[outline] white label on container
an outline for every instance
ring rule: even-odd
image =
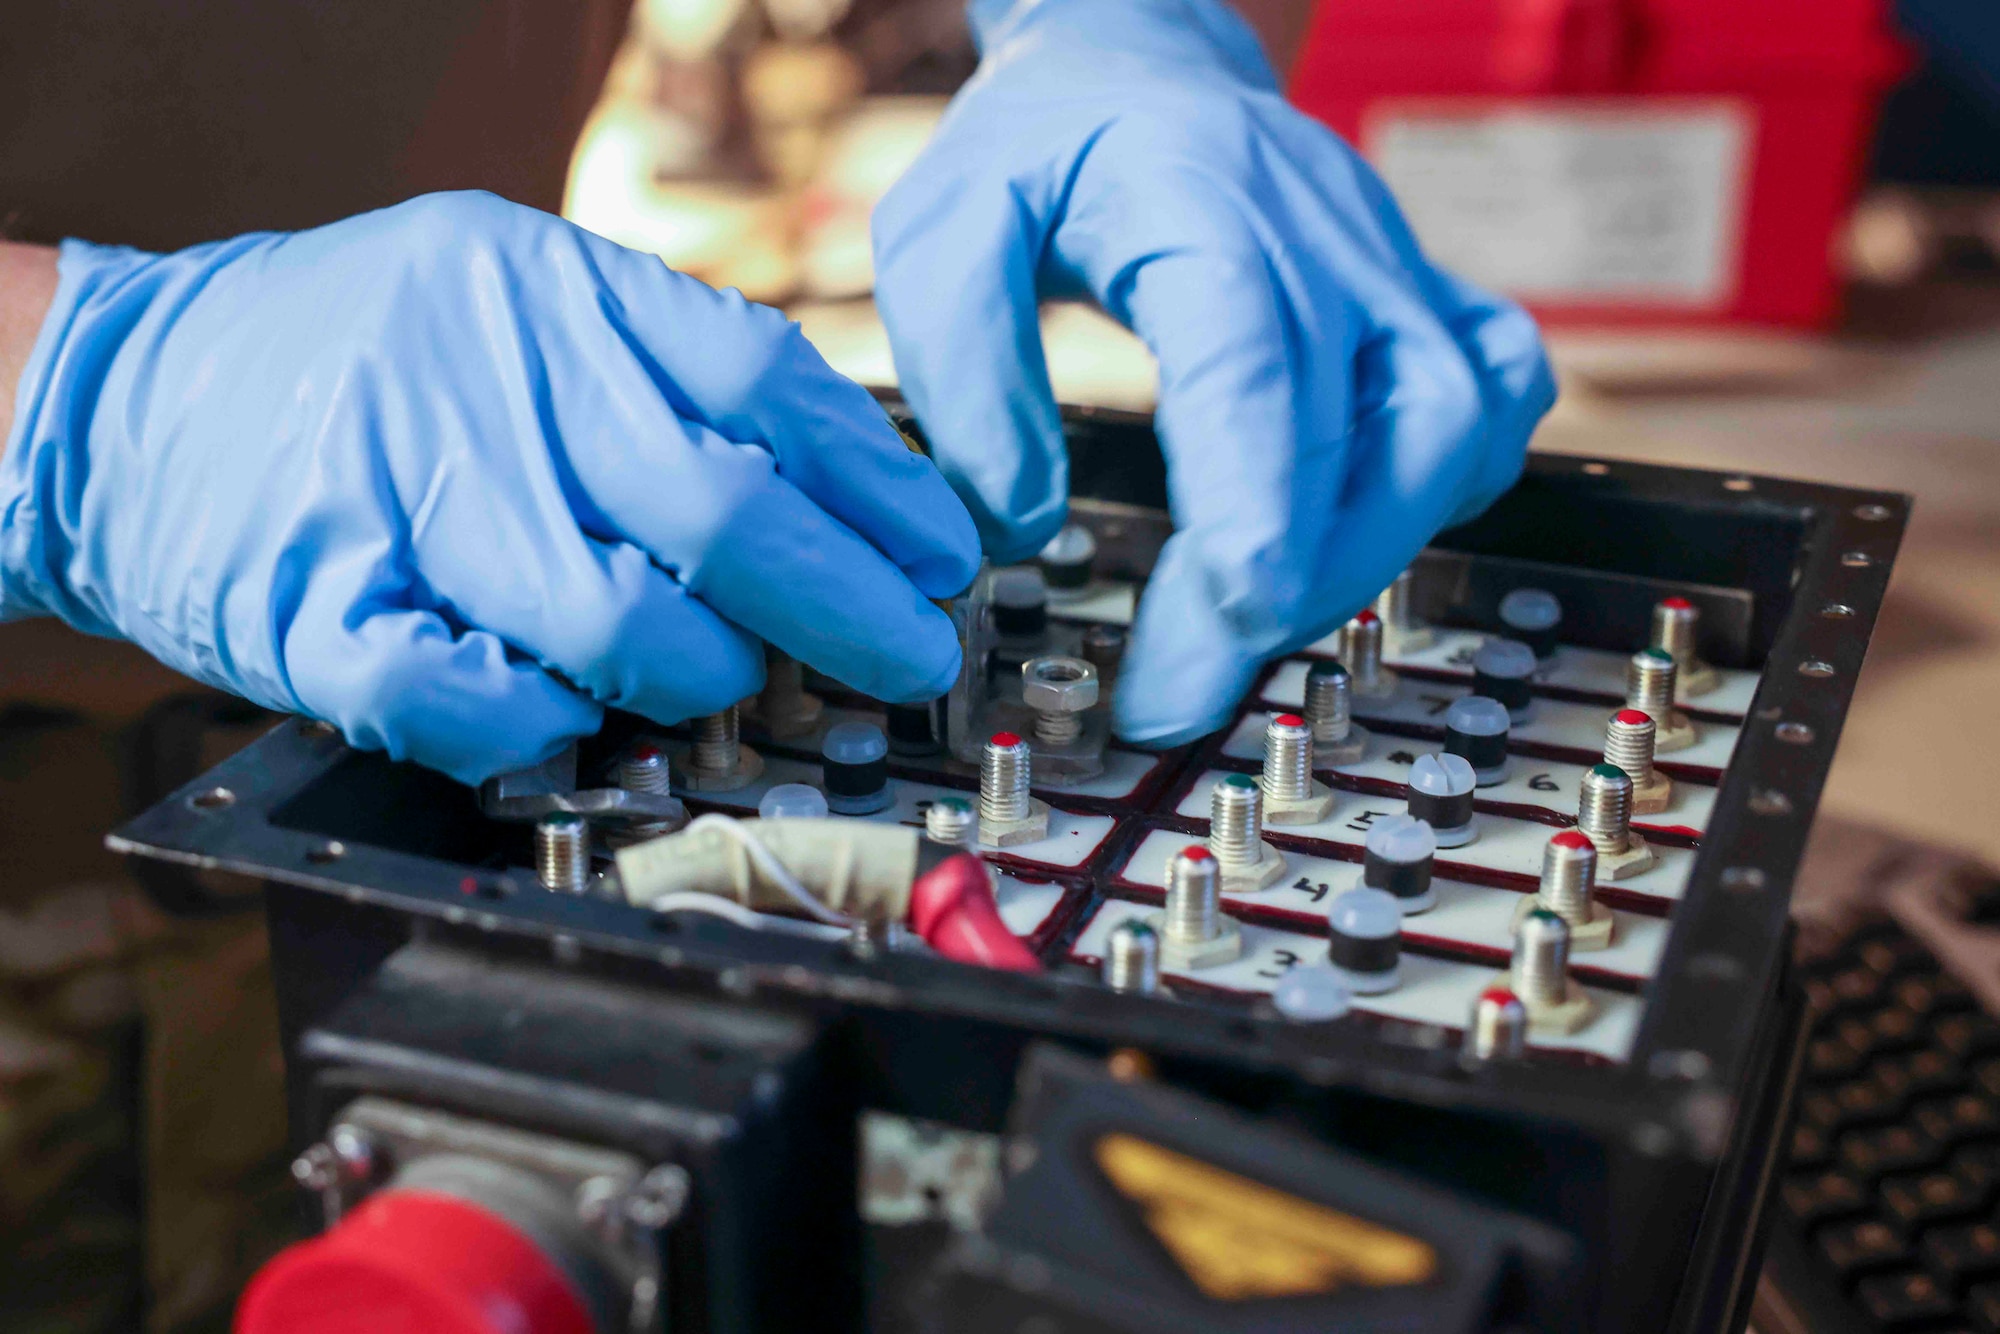
[[[1472,280],[1517,297],[1548,303],[1625,301],[1700,306],[1726,303],[1733,289],[1742,182],[1752,126],[1748,111],[1735,103],[1708,102],[1650,109],[1606,103],[1558,108],[1489,104],[1460,109],[1432,103],[1385,108],[1370,120],[1366,147],[1432,260]]]

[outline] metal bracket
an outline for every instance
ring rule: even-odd
[[[479,789],[480,810],[490,819],[529,823],[555,813],[573,813],[594,821],[629,823],[684,822],[687,814],[682,801],[668,794],[632,791],[617,787],[582,789],[577,788],[578,753],[574,743],[539,765],[505,773],[486,781]]]
[[[292,1166],[294,1180],[319,1197],[326,1228],[376,1190],[394,1187],[406,1177],[424,1177],[425,1166],[469,1159],[498,1171],[524,1174],[559,1200],[571,1201],[569,1218],[536,1220],[530,1231],[565,1271],[597,1270],[615,1290],[605,1300],[625,1299],[627,1328],[635,1334],[654,1328],[662,1298],[661,1235],[681,1217],[691,1191],[687,1170],[675,1164],[648,1165],[631,1154],[546,1136],[375,1096],[364,1096],[340,1111],[323,1140],[309,1147]],[[486,1204],[477,1190],[464,1191],[475,1203]],[[438,1189],[437,1183],[425,1177],[423,1188]]]

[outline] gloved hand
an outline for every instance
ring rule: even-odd
[[[468,782],[547,757],[619,705],[665,723],[720,709],[760,688],[763,639],[866,692],[895,700],[929,698],[948,688],[960,656],[949,618],[925,599],[962,592],[977,567],[976,531],[932,464],[911,453],[870,396],[832,371],[786,318],[551,217],[486,195],[437,195],[305,233],[253,235],[164,256],[69,242],[60,255],[60,288],[19,389],[14,435],[0,467],[0,616],[52,613],[87,631],[128,637],[173,667],[272,707],[333,721],[355,744],[421,760]]]
[[[1365,606],[1444,524],[1474,516],[1517,478],[1532,427],[1553,401],[1553,384],[1532,322],[1515,307],[1430,266],[1379,180],[1342,140],[1286,103],[1251,31],[1219,0],[974,0],[970,10],[984,59],[919,160],[874,215],[877,293],[902,383],[944,472],[971,508],[989,552],[1002,561],[1029,557],[1059,529],[1066,508],[1067,464],[1037,327],[1037,298],[1087,294],[1145,339],[1160,362],[1158,414],[1176,526],[1140,610],[1115,702],[1119,732],[1134,740],[1172,744],[1220,727],[1262,661],[1319,638]]]

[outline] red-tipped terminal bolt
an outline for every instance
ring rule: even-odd
[[[1182,851],[1181,855],[1189,860],[1200,861],[1212,860],[1212,854],[1207,848],[1200,845],[1190,845]]]
[[[1651,715],[1636,709],[1626,708],[1618,711],[1614,716],[1614,721],[1625,724],[1635,726],[1642,725],[1652,720]]]
[[[1021,744],[1021,738],[1016,734],[1009,732],[998,732],[991,737],[990,744],[1002,747],[1011,748]]]
[[[1286,713],[1275,716],[1274,721],[1281,726],[1296,727],[1305,726],[1303,718],[1298,715]]]
[[[1676,610],[1693,610],[1693,605],[1688,599],[1678,596],[1671,596],[1661,600],[1660,606]]]
[[[1380,619],[1372,609],[1365,608],[1355,615],[1353,622],[1361,624],[1374,624]]]
[[[1594,846],[1586,835],[1575,829],[1569,829],[1556,834],[1550,839],[1553,845],[1566,848],[1585,848]]]

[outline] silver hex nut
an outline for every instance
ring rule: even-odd
[[[1099,678],[1096,666],[1080,658],[1057,655],[1048,655],[1028,660],[1022,667],[1023,702],[1036,713],[1081,713],[1095,706],[1099,699]]]

